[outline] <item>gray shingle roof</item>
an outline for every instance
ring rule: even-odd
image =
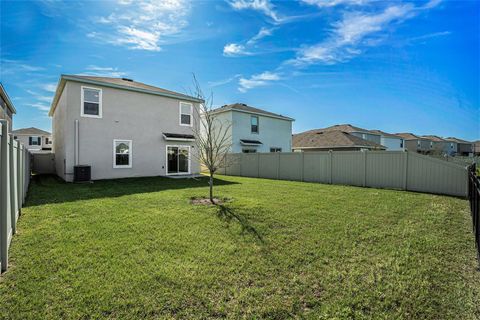
[[[219,108],[212,110],[212,113],[219,113],[232,110],[241,111],[249,113],[258,114],[277,118],[281,118],[287,120],[294,121],[294,119],[289,117],[267,111],[253,107],[247,105],[243,103],[234,103],[236,104],[225,105]]]
[[[341,148],[358,147],[374,149],[386,149],[384,146],[361,138],[340,130],[323,131],[320,129],[316,129],[293,135],[292,139],[293,149],[306,148]]]
[[[185,94],[180,93],[149,85],[126,78],[121,78],[103,77],[93,76],[71,75],[64,75],[71,78],[76,78],[80,80],[88,80],[100,82],[122,86],[128,88],[137,89],[141,89],[156,92],[187,98],[189,99],[196,98]]]
[[[51,133],[34,127],[29,127],[31,128],[23,128],[11,131],[15,135],[51,135]]]

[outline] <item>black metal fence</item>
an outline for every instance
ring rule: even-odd
[[[480,262],[480,179],[477,175],[476,166],[477,165],[473,164],[469,167],[468,173],[469,177],[469,189],[468,187],[469,195],[468,193],[473,224],[473,230],[475,235],[475,239],[477,248],[477,252]]]

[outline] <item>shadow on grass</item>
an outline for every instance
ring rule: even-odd
[[[48,204],[71,202],[79,200],[84,200],[105,198],[120,197],[126,195],[166,191],[170,190],[200,188],[208,187],[208,177],[179,179],[173,179],[159,176],[154,177],[129,178],[106,180],[98,180],[91,183],[68,183],[53,175],[34,175],[32,177],[25,206],[26,207]],[[216,178],[214,181],[214,186],[220,186],[238,183]]]
[[[221,204],[217,205],[218,210],[217,214],[219,218],[229,223],[233,220],[235,220],[241,225],[242,229],[242,233],[246,232],[254,236],[257,240],[263,244],[264,242],[263,238],[253,225],[251,224],[245,216],[240,213],[234,211],[233,209]]]

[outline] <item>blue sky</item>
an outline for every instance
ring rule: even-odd
[[[34,126],[49,130],[51,121],[46,115],[60,74],[84,74],[132,78],[138,81],[182,92],[188,92],[192,87],[192,71],[199,79],[205,92],[213,91],[215,105],[242,102],[295,118],[294,133],[341,123],[350,123],[361,127],[392,132],[409,132],[457,137],[471,140],[480,138],[480,74],[479,52],[480,44],[479,1],[439,1],[308,0],[279,2],[264,0],[197,1],[178,0],[152,1],[145,0],[93,1],[84,2],[45,0],[41,1],[1,1],[1,80],[18,110],[14,122],[15,128]]]

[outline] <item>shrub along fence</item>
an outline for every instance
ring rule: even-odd
[[[226,165],[217,172],[220,174],[276,179],[347,185],[404,190],[467,197],[468,193],[467,167],[411,152],[393,151],[328,151],[324,152],[263,153],[248,153],[228,154],[226,161]]]
[[[13,139],[13,135],[9,134],[6,120],[0,120],[0,217],[0,268],[2,272],[7,270],[8,266],[8,250],[12,237],[16,232],[16,226],[22,205],[24,204],[30,179],[30,154],[26,148],[20,143]]]

